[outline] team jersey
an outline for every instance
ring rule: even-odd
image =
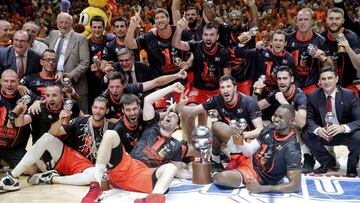
[[[257,118],[261,117],[261,112],[255,100],[251,96],[247,96],[239,92],[235,93],[236,102],[231,106],[226,104],[222,95],[213,96],[204,103],[202,105],[205,110],[216,109],[220,115],[220,119],[219,120],[225,123],[229,124],[231,120],[236,119],[234,120],[239,120],[240,118],[244,118],[248,125],[248,130],[253,130],[254,128],[252,121]]]
[[[119,119],[121,116],[122,115],[121,106],[120,102],[115,100],[111,95],[108,88],[100,95],[103,97],[108,99],[109,105],[109,113],[105,116],[108,118],[114,118]],[[124,90],[123,89],[123,94],[130,93],[134,94],[140,97],[141,98],[143,91],[143,84],[141,83],[133,83],[129,84],[126,84]]]
[[[132,157],[141,161],[150,167],[157,167],[166,163],[170,161],[182,161],[182,145],[179,141],[172,137],[166,137],[162,136],[160,132],[160,128],[158,124],[158,116],[155,116],[152,120],[146,121],[145,128],[137,144],[134,148],[131,154]]]
[[[32,129],[32,135],[33,143],[35,143],[43,134],[48,132],[52,124],[58,120],[60,112],[63,109],[55,110],[51,110],[47,103],[41,103],[40,107],[41,111],[37,114],[33,114],[31,113],[29,114],[32,119],[31,125]],[[74,118],[78,116],[80,111],[78,104],[74,101],[72,101],[73,103],[71,118]]]
[[[258,70],[256,77],[259,77],[261,75],[265,75],[266,77],[265,83],[266,85],[265,89],[270,92],[277,88],[276,72],[279,67],[284,65],[287,66],[294,71],[295,66],[294,62],[294,58],[289,52],[285,51],[279,54],[275,53],[271,48],[267,48],[259,50],[260,49],[247,49],[243,47],[237,47],[235,52],[236,56],[241,57],[246,57],[246,58],[250,57],[255,60],[254,64],[255,63]]]
[[[114,128],[114,124],[110,122],[106,121],[101,128],[95,128],[91,126],[91,120],[89,115],[84,117],[77,117],[71,121],[70,125],[63,125],[64,128],[68,136],[65,143],[72,148],[78,151],[83,155],[89,160],[94,163],[96,162],[97,152],[104,134],[106,130],[110,130]]]
[[[155,36],[154,31],[150,31],[141,36],[136,39],[138,50],[145,49],[148,55],[149,64],[152,70],[154,70],[155,76],[158,77],[164,75],[172,74],[177,72],[180,70],[180,66],[175,65],[177,58],[184,60],[187,55],[186,52],[180,51],[182,50],[177,49],[172,46],[172,39],[174,35],[176,28],[175,26],[171,26],[172,33],[169,37],[165,39],[161,37],[157,32]],[[182,33],[181,40],[186,41],[192,40],[190,35],[185,29]]]
[[[260,144],[261,148],[253,155],[252,160],[254,168],[256,172],[260,179],[260,184],[271,185],[275,185],[283,178],[287,175],[287,171],[296,170],[301,170],[301,154],[300,145],[297,140],[296,135],[292,130],[286,137],[279,137],[272,124],[270,124],[262,130],[260,134],[257,139]]]
[[[21,127],[15,127],[15,123],[9,119],[9,113],[13,110],[21,96],[18,92],[16,95],[12,96],[5,95],[1,90],[0,92],[0,149],[13,147],[20,146],[26,146],[30,133],[30,125],[26,125]],[[31,94],[32,101],[29,105],[35,100],[36,95]]]
[[[138,117],[138,125],[135,127],[130,127],[126,118],[125,115],[122,115],[119,120],[116,124],[114,128],[114,129],[118,134],[120,136],[121,142],[124,147],[126,152],[131,153],[131,152],[136,145],[144,129],[144,122],[142,119],[142,112]]]
[[[89,40],[90,60],[90,64],[94,64],[96,60],[100,60],[107,59],[109,54],[109,51],[106,45],[111,40],[105,36],[102,37],[104,38],[100,41],[97,41],[92,38],[90,39]]]
[[[212,53],[207,52],[204,48],[205,46],[203,41],[189,41],[190,50],[194,56],[193,64],[194,78],[192,85],[198,89],[205,90],[215,90],[219,88],[219,79],[223,74],[223,69],[230,67],[229,63],[230,59],[230,55],[228,50],[221,45],[217,43],[215,49]]]
[[[307,110],[307,97],[305,93],[299,88],[296,88],[294,84],[291,88],[294,90],[290,96],[285,98],[288,102],[290,105],[294,106],[297,111],[300,110]],[[266,100],[270,105],[269,107],[263,110],[263,119],[266,120],[270,120],[272,115],[273,115],[276,110],[280,105],[280,103],[276,100],[275,95],[278,91],[279,90],[275,90],[268,94],[266,98]]]
[[[41,72],[38,72],[40,73],[25,76],[21,79],[20,83],[25,86],[34,93],[42,99],[46,98],[45,97],[45,91],[46,87],[54,84],[56,80],[55,77],[46,77],[41,74]]]
[[[118,61],[117,57],[117,53],[123,48],[125,48],[125,46],[124,42],[121,42],[117,37],[106,43],[106,49],[107,49],[109,54],[107,56],[107,60],[112,61]]]
[[[351,61],[348,54],[345,52],[338,52],[338,48],[336,38],[335,39],[331,37],[330,33],[327,30],[321,33],[326,38],[326,42],[328,45],[329,50],[324,50],[326,54],[326,55],[331,56],[339,78],[338,85],[345,87],[352,85],[353,80],[354,80],[358,79],[357,75],[357,71]],[[360,54],[360,38],[355,33],[350,30],[345,29],[344,28],[343,33],[346,39],[348,40],[349,44],[356,54]]]
[[[191,29],[187,29],[187,31],[188,31],[190,35],[192,40],[198,41],[202,40],[203,28],[206,24],[207,23],[203,20],[202,19],[200,23],[199,21],[195,28]]]
[[[294,56],[295,70],[294,74],[295,82],[298,87],[302,88],[317,84],[319,77],[319,71],[322,65],[320,61],[310,56],[307,50],[310,44],[314,45],[318,48],[322,50],[328,50],[327,46],[325,42],[325,38],[319,34],[311,32],[311,33],[306,41],[300,40],[298,36],[298,32],[295,32],[288,37],[286,50]]]

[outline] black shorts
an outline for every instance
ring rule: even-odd
[[[9,164],[11,168],[13,168],[18,164],[25,154],[26,153],[25,146],[24,147],[20,147],[10,148],[0,149],[0,159],[2,159],[7,163]]]

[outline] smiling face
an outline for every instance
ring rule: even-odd
[[[319,78],[319,82],[321,87],[324,91],[325,93],[329,95],[335,90],[337,82],[338,82],[338,77],[334,72],[330,71],[326,71],[326,72],[321,73]]]
[[[93,105],[92,106],[92,116],[94,120],[98,122],[98,121],[102,121],[104,118],[109,109],[108,110],[106,102],[98,101],[94,101]]]
[[[125,38],[127,32],[127,28],[126,23],[125,21],[117,21],[115,22],[114,23],[113,30],[116,36],[116,37],[121,38]]]
[[[288,71],[281,71],[277,72],[277,82],[279,91],[284,92],[282,93],[286,93],[290,90],[291,84],[292,86],[293,77],[291,76],[290,75]]]
[[[274,52],[277,54],[279,54],[283,52],[286,45],[286,39],[284,34],[281,34],[275,33],[272,37],[270,41],[270,43]]]
[[[330,12],[327,17],[326,22],[328,28],[330,32],[334,33],[338,32],[341,28],[344,22],[344,15],[343,17],[342,13],[334,12]]]
[[[91,31],[94,37],[97,38],[101,38],[103,34],[104,30],[103,22],[101,21],[92,21],[91,24]]]
[[[70,15],[66,13],[62,13],[58,15],[57,20],[57,27],[61,34],[65,34],[69,33],[72,27],[73,20],[72,19],[71,15]]]
[[[159,31],[164,30],[169,26],[169,24],[170,20],[166,14],[161,12],[160,12],[155,15],[155,25],[156,29],[161,30]]]
[[[16,94],[17,92],[17,86],[19,85],[18,78],[17,74],[13,71],[5,71],[7,72],[3,72],[1,79],[1,91],[6,95],[12,96]]]
[[[286,108],[279,107],[275,112],[272,117],[272,122],[275,129],[279,131],[283,130],[287,130],[287,129],[291,128],[291,123],[292,123],[294,119]]]
[[[234,102],[236,90],[236,86],[234,85],[233,84],[231,80],[228,80],[220,82],[220,92],[222,96],[227,104],[232,104],[233,100]]]
[[[29,39],[30,36],[24,31],[17,31],[14,36],[13,41],[13,47],[18,55],[24,55],[28,48],[30,48],[30,44]]]
[[[140,107],[137,101],[133,101],[132,103],[128,104],[123,104],[122,110],[128,122],[132,125],[137,124],[140,114]]]
[[[307,32],[311,31],[312,19],[312,14],[307,10],[302,10],[298,13],[297,18],[297,23],[296,21],[297,27],[299,32],[303,33],[307,33]]]
[[[8,21],[2,20],[0,20],[0,41],[2,41],[6,42],[11,39],[11,25]]]
[[[43,55],[41,59],[40,58],[40,63],[42,67],[42,68],[45,72],[49,72],[53,73],[55,71],[56,59],[56,55],[55,53],[46,51]]]

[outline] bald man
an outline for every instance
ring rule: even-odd
[[[11,37],[12,39],[11,32],[11,26],[9,22],[5,20],[0,20],[0,47],[6,47],[10,45],[11,45]]]
[[[80,97],[80,107],[83,112],[86,113],[88,112],[88,98],[87,100],[88,92],[88,87],[87,80],[85,74],[89,66],[89,50],[88,41],[85,36],[77,33],[72,30],[73,20],[72,16],[67,13],[60,13],[57,17],[57,26],[58,30],[51,31],[49,35],[45,38],[44,42],[48,45],[50,49],[55,49],[58,63],[57,61],[56,71],[57,69],[56,79],[60,80],[64,77],[71,79],[73,85],[75,89],[78,93]]]
[[[40,28],[36,23],[32,21],[28,21],[23,25],[22,30],[24,30],[28,32],[32,35],[32,41],[30,42],[30,46],[32,50],[33,50],[41,55],[42,55],[45,50],[48,49],[48,46],[44,43],[36,39],[39,33],[40,29]]]

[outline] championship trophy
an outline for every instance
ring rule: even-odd
[[[63,109],[69,112],[71,112],[73,105],[73,104],[72,100],[65,100],[63,107]],[[71,116],[67,117],[61,118],[61,123],[64,124],[68,124],[71,119]]]
[[[12,120],[16,119],[16,118],[26,110],[23,106],[16,105],[13,110],[9,113],[9,119]],[[19,103],[23,103],[25,105],[29,104],[31,101],[31,97],[29,95],[25,95],[21,97],[18,101]]]
[[[307,51],[310,56],[314,56],[317,50],[317,47],[313,44],[309,44],[307,48]]]
[[[261,95],[262,91],[263,91],[263,86],[262,88],[258,87],[254,87],[254,90],[253,90],[255,94]],[[265,86],[263,85],[266,79],[266,76],[265,75],[261,75],[258,79],[258,81],[261,85]]]
[[[193,174],[192,182],[195,184],[210,184],[211,182],[211,171],[210,154],[213,141],[213,135],[210,129],[204,126],[198,126],[192,131],[192,135],[191,140],[194,147],[199,153],[200,151],[200,159],[196,159],[196,157],[194,162],[192,162]]]
[[[336,40],[338,43],[345,40],[346,39],[343,33],[339,33],[336,38]],[[338,46],[338,48],[337,52],[340,53],[344,53],[345,51],[345,47],[343,46]]]
[[[333,113],[331,112],[327,112],[325,116],[325,127],[327,131],[329,127],[333,124],[335,117]],[[332,139],[332,137],[329,137],[329,143]]]
[[[63,78],[62,84],[64,88],[66,86],[71,86],[72,84],[70,79],[68,78]]]

